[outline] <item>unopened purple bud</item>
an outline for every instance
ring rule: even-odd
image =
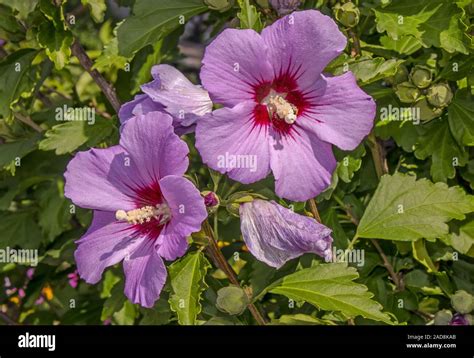
[[[449,324],[451,326],[465,326],[470,325],[469,321],[466,316],[466,315],[461,314],[457,313],[453,316],[453,318]]]
[[[301,2],[300,0],[269,0],[270,4],[276,11],[280,16],[286,15],[292,12],[298,8]]]
[[[216,210],[220,203],[220,201],[218,197],[214,192],[210,191],[204,191],[200,194],[204,197],[204,201],[205,205],[208,209],[208,211],[212,211]]]

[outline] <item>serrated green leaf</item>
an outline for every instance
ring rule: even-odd
[[[149,44],[153,44],[172,31],[180,26],[184,26],[184,23],[191,17],[207,10],[209,8],[200,0],[181,0],[178,2],[175,0],[136,0],[133,10],[133,16],[129,17],[122,23],[117,32],[118,38],[119,53],[123,56],[130,57],[137,51]]]
[[[465,91],[458,91],[453,101],[449,106],[448,111],[448,119],[450,128],[459,145],[474,146],[474,99],[465,97]]]
[[[255,6],[250,4],[249,0],[238,0],[238,3],[241,10],[237,15],[240,21],[240,28],[245,29],[252,29],[259,32],[263,29],[263,25],[261,20],[260,15]]]
[[[390,324],[392,323],[388,315],[382,312],[382,306],[377,302],[371,299],[374,295],[369,292],[366,286],[353,281],[359,277],[356,269],[352,267],[348,267],[343,263],[334,263],[332,264],[322,264],[306,269],[301,270],[285,277],[280,285],[270,290],[270,293],[281,294],[291,299],[299,301],[305,301],[323,310],[340,312],[350,318],[360,316],[377,321],[381,321]]]
[[[430,240],[445,236],[448,232],[447,222],[453,219],[461,220],[465,218],[465,214],[474,211],[474,201],[472,196],[467,196],[460,187],[449,187],[443,183],[434,184],[426,179],[417,180],[414,176],[397,173],[383,176],[375,193],[365,211],[357,230],[357,236],[363,238],[375,238],[399,241],[412,241],[422,238]]]
[[[449,1],[441,0],[420,1],[404,0],[393,1],[389,6],[374,9],[378,31],[382,33],[386,31],[391,38],[396,40],[408,35],[413,36],[421,41],[425,47],[435,46],[440,47],[451,53],[458,51],[467,54],[467,49],[463,41],[463,25],[461,21],[462,10],[458,8],[455,4]]]
[[[173,293],[170,297],[169,301],[171,309],[178,314],[178,322],[182,325],[192,325],[196,324],[197,315],[201,312],[201,293],[208,287],[204,280],[210,264],[201,252],[191,252],[183,258],[173,263],[169,268],[169,273],[171,285]]]
[[[72,152],[78,148],[86,142],[92,146],[111,135],[114,129],[113,121],[98,117],[93,125],[89,125],[87,121],[74,120],[59,124],[54,126],[45,133],[45,138],[39,144],[39,149],[44,150],[55,150],[55,153],[59,155]]]
[[[426,159],[430,157],[432,162],[430,170],[430,174],[435,182],[441,181],[444,182],[448,179],[454,178],[456,171],[456,167],[462,167],[467,163],[468,155],[464,148],[457,143],[450,130],[448,121],[443,118],[441,120],[435,121],[424,126],[424,130],[419,138],[415,153],[416,157],[420,159]]]

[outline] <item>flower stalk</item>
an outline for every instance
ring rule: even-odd
[[[209,244],[206,249],[207,253],[215,265],[217,267],[223,271],[231,283],[236,286],[241,287],[240,283],[234,270],[229,264],[226,259],[217,245],[214,234],[212,228],[207,220],[203,224],[203,229],[208,239]],[[248,309],[256,321],[260,325],[266,325],[266,321],[264,317],[254,303],[251,302],[252,297],[249,295],[248,291],[244,289],[249,299]]]

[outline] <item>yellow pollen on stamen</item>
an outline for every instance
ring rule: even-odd
[[[153,218],[154,219],[158,220],[160,225],[163,224],[169,220],[171,215],[169,207],[164,203],[154,206],[146,206],[128,211],[122,210],[116,210],[115,216],[118,221],[126,221],[130,224],[142,224],[146,222],[150,222]]]
[[[264,101],[267,106],[268,112],[271,119],[275,113],[279,119],[284,120],[288,124],[293,124],[296,120],[298,112],[298,108],[294,105],[286,100],[283,96],[275,93],[271,93]]]

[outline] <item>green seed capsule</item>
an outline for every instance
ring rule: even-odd
[[[416,66],[412,68],[410,75],[411,80],[414,85],[421,89],[426,88],[431,84],[432,80],[432,72],[428,67],[422,66]]]
[[[453,94],[450,87],[447,83],[439,83],[435,84],[428,88],[427,95],[427,99],[429,103],[435,107],[444,107],[448,106],[451,101],[453,97]]]
[[[396,90],[395,92],[399,99],[402,103],[412,103],[416,101],[420,96],[421,94],[419,89],[415,86],[409,82],[402,82],[396,86]]]
[[[451,303],[453,307],[458,313],[465,314],[469,313],[474,310],[474,297],[470,294],[464,290],[460,290],[455,292],[455,294],[451,296]]]
[[[360,16],[360,12],[357,6],[351,2],[349,2],[342,5],[338,4],[333,8],[335,17],[340,23],[347,27],[353,27],[357,25],[359,21]]]

